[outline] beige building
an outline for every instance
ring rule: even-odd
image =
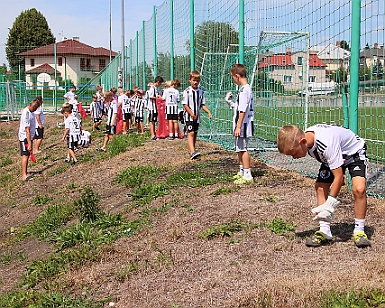
[[[58,85],[60,81],[69,80],[75,85],[84,84],[88,82],[101,70],[109,64],[111,58],[115,57],[117,53],[101,47],[96,48],[80,42],[78,36],[71,39],[66,39],[60,42],[44,46],[21,53],[18,55],[25,57],[25,63],[26,81],[28,85],[47,85],[51,86]],[[38,76],[43,73],[48,74],[51,80],[44,82],[38,81]],[[56,60],[55,57],[55,48],[56,50]],[[56,74],[55,73],[56,66]]]

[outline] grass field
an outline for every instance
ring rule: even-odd
[[[312,222],[310,210],[314,206],[313,180],[295,173],[273,168],[257,161],[253,161],[254,184],[237,186],[231,180],[237,169],[236,155],[215,144],[198,141],[198,150],[203,154],[198,161],[190,161],[187,152],[186,139],[149,141],[149,135],[117,135],[105,154],[94,150],[102,144],[103,133],[94,132],[91,147],[77,151],[79,165],[72,167],[64,163],[65,147],[59,140],[63,130],[55,126],[60,117],[48,116],[42,152],[37,156],[38,163],[29,165],[34,178],[26,182],[20,181],[20,172],[17,136],[18,122],[0,123],[0,164],[1,170],[0,193],[0,307],[109,307],[111,302],[116,307],[379,307],[385,304],[384,257],[384,224],[385,204],[383,200],[369,198],[367,233],[373,244],[372,248],[358,250],[352,242],[353,216],[351,193],[344,188],[339,197],[342,203],[332,226],[334,241],[332,245],[314,249],[305,248],[304,241],[318,226]],[[91,124],[87,121],[83,125],[89,129]]]

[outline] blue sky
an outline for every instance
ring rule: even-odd
[[[110,1],[112,10],[112,49],[115,51],[121,51],[121,36],[122,30],[121,19],[122,15],[121,10],[121,0],[70,0],[63,1],[55,0],[1,0],[0,37],[0,65],[6,62],[5,46],[9,31],[17,17],[23,11],[34,8],[41,12],[46,19],[51,30],[57,41],[61,40],[63,36],[69,38],[76,36],[80,37],[80,41],[89,45],[96,47],[104,47],[109,49],[110,17]],[[125,45],[128,45],[130,39],[135,39],[136,31],[140,31],[142,27],[142,22],[151,19],[154,6],[160,6],[165,0],[124,0],[125,10]]]

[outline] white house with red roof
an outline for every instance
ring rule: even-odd
[[[51,76],[51,80],[48,85],[55,85],[55,66],[56,68],[56,82],[66,79],[70,80],[76,85],[81,83],[85,83],[90,80],[105,67],[109,64],[111,58],[117,57],[117,53],[101,47],[96,48],[80,42],[78,36],[71,39],[66,39],[60,42],[47,45],[18,54],[20,56],[25,57],[25,62],[26,82],[30,85],[43,85],[37,80],[37,76],[43,72]],[[55,59],[55,44],[56,46],[56,62]]]
[[[258,70],[261,71],[266,72],[270,78],[281,82],[286,90],[298,91],[304,88],[304,84],[308,82],[326,82],[330,81],[326,74],[326,69],[327,65],[315,54],[309,54],[309,68],[307,71],[306,63],[307,55],[303,52],[298,52],[292,53],[288,51],[284,54],[274,54],[265,56],[259,61]],[[304,80],[306,75],[308,80]]]

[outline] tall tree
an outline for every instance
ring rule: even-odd
[[[351,50],[349,44],[348,45],[347,41],[343,40],[341,40],[340,45],[340,47],[348,51],[349,51]]]
[[[54,43],[56,39],[52,33],[44,16],[34,8],[21,12],[21,14],[15,19],[12,27],[9,32],[6,44],[6,56],[12,71],[17,70],[19,66],[24,67],[24,58],[18,56],[18,53],[26,51],[50,44]]]

